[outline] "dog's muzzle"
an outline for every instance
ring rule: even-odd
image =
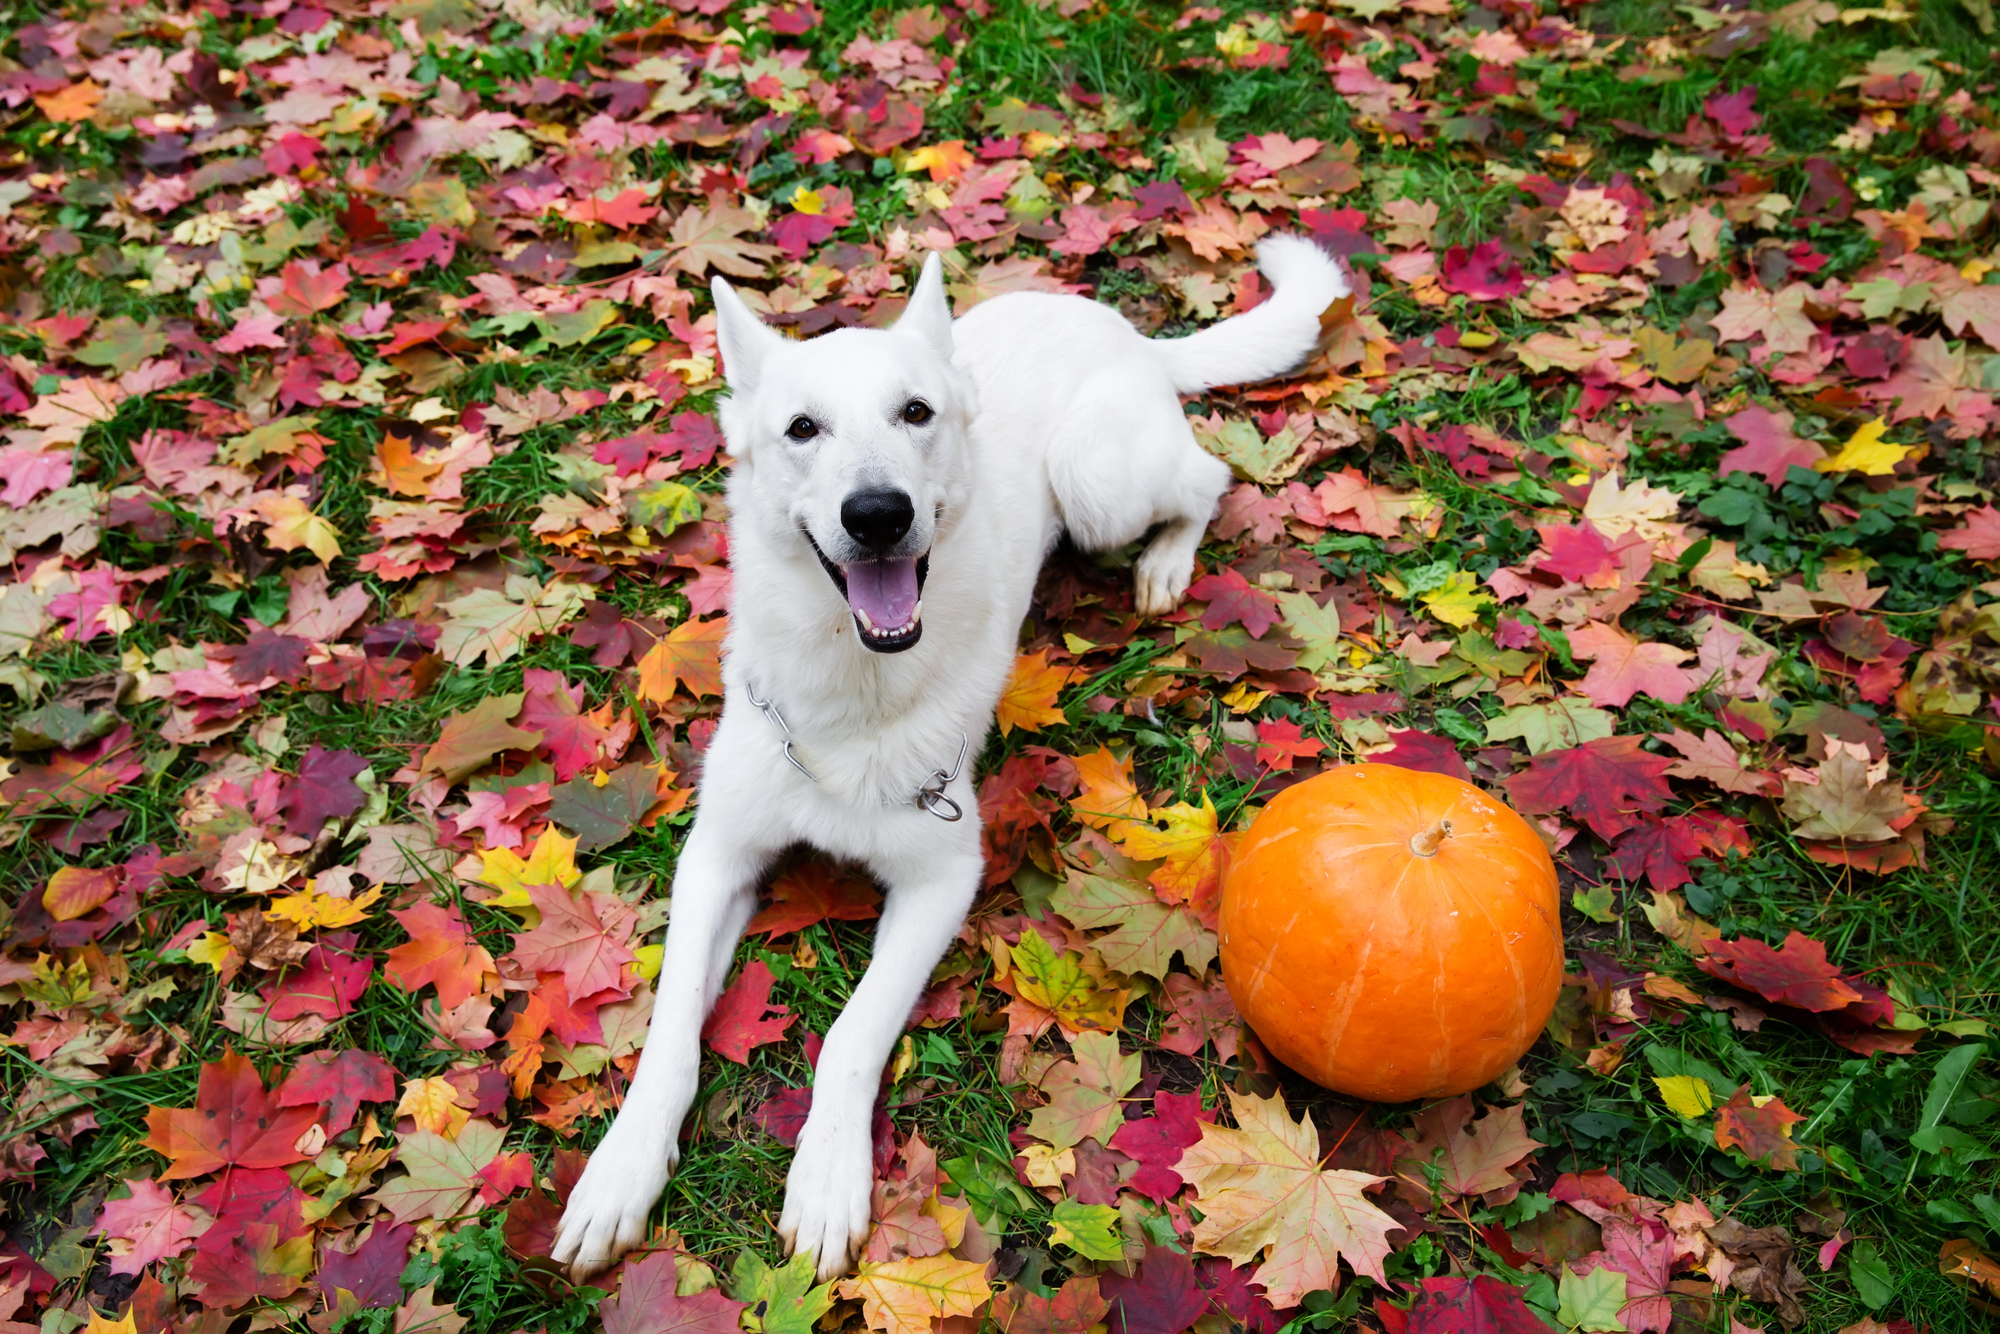
[[[828,558],[808,532],[805,536],[820,563],[849,606],[862,645],[878,653],[902,652],[914,646],[921,638],[922,591],[929,569],[929,552],[917,557],[855,561],[841,566]]]

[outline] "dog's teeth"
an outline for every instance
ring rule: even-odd
[[[864,630],[871,634],[875,633],[876,628],[868,614],[864,609],[854,608],[854,614],[861,623]]]
[[[913,626],[921,620],[923,604],[920,598],[914,606],[909,623]]]

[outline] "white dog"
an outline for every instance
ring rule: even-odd
[[[970,759],[980,751],[1011,668],[1041,562],[1063,531],[1085,550],[1113,550],[1154,531],[1136,564],[1137,606],[1144,615],[1172,610],[1187,589],[1198,543],[1231,474],[1193,439],[1178,396],[1289,371],[1315,348],[1323,310],[1349,290],[1343,270],[1308,239],[1278,235],[1259,246],[1259,264],[1277,290],[1263,305],[1186,339],[1148,341],[1113,309],[1076,296],[1019,293],[988,301],[953,323],[936,254],[929,257],[906,312],[890,331],[843,329],[800,343],[767,329],[720,278],[712,285],[730,394],[719,415],[735,465],[728,492],[735,599],[724,659],[725,709],[702,768],[699,813],[680,856],[650,1036],[624,1104],[567,1202],[552,1255],[583,1278],[645,1239],[649,1216],[678,1159],[678,1131],[698,1089],[700,1030],[724,983],[766,867],[796,843],[866,865],[887,891],[871,964],[824,1043],[778,1226],[790,1249],[815,1255],[822,1280],[845,1271],[870,1227],[872,1106],[893,1045],[983,881],[980,831]]]

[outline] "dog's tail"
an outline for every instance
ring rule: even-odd
[[[1321,333],[1320,316],[1332,303],[1350,294],[1351,286],[1341,265],[1309,238],[1278,233],[1264,238],[1257,246],[1259,269],[1276,290],[1262,305],[1183,339],[1154,340],[1153,346],[1163,358],[1176,389],[1183,394],[1200,393],[1218,385],[1252,383],[1294,369],[1312,353]]]

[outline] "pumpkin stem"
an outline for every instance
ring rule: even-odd
[[[1452,824],[1448,818],[1440,818],[1429,828],[1411,837],[1409,847],[1414,854],[1428,858],[1436,855],[1444,839],[1452,833]]]

